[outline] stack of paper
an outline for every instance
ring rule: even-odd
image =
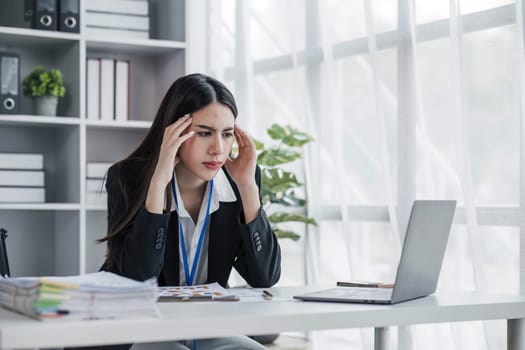
[[[108,272],[98,272],[84,275],[63,277],[29,277],[0,279],[0,303],[5,307],[35,318],[44,320],[51,319],[63,319],[72,320],[145,318],[156,317],[160,316],[156,303],[158,292],[156,279],[152,279],[142,282],[137,281]]]

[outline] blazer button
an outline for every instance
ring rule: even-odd
[[[253,235],[254,238],[259,238],[260,235],[259,232],[256,231]]]
[[[256,246],[256,249],[259,253],[262,249],[262,244],[261,246],[260,244]]]
[[[155,245],[155,249],[158,250],[160,250],[162,248],[162,244],[160,243],[156,243]]]

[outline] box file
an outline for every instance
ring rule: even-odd
[[[0,153],[0,169],[32,169],[36,170],[43,169],[43,154],[35,154],[13,153]]]
[[[25,202],[29,203],[31,202],[36,203],[40,203],[45,202],[45,188],[37,188],[9,187],[0,187],[0,202],[5,203],[20,203]]]
[[[0,186],[13,186],[36,187],[42,187],[45,185],[44,180],[44,171],[40,170],[0,170]]]
[[[105,177],[106,173],[110,167],[111,167],[112,163],[102,162],[88,162],[87,165],[86,177],[89,178],[96,178],[101,179]]]
[[[115,61],[111,59],[101,59],[100,62],[100,119],[102,120],[109,121],[114,120],[114,89],[115,77],[114,75]]]
[[[149,15],[149,6],[148,1],[119,0],[118,0],[89,0],[85,2],[85,10],[88,12],[92,11],[103,12],[137,15]]]
[[[87,83],[86,94],[87,92],[86,110],[87,120],[98,120],[100,116],[100,59],[87,59],[87,70],[86,75]]]
[[[130,86],[129,88],[130,65],[128,61],[116,61],[115,68],[115,120],[120,121],[124,121],[128,120],[129,114],[129,102]]]
[[[85,18],[86,26],[93,27],[111,28],[122,29],[131,29],[136,30],[149,31],[149,16],[139,16],[123,14],[106,13],[102,13],[86,12]]]
[[[137,39],[149,39],[149,31],[133,30],[111,29],[105,28],[89,27],[85,27],[85,32],[87,36],[96,37],[109,37],[114,38]]]
[[[104,192],[106,191],[105,186],[105,180],[100,178],[88,178],[86,181],[86,191],[89,193],[95,193]]]

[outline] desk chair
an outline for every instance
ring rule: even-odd
[[[10,275],[8,259],[6,245],[7,232],[4,228],[0,228],[0,276],[9,277]]]

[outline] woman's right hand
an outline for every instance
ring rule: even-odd
[[[146,200],[146,209],[151,212],[158,213],[162,213],[164,201],[164,192],[166,187],[173,177],[173,170],[175,166],[179,161],[178,152],[180,145],[194,135],[193,131],[183,134],[183,133],[191,124],[192,119],[189,113],[165,129],[156,166],[151,180]]]

